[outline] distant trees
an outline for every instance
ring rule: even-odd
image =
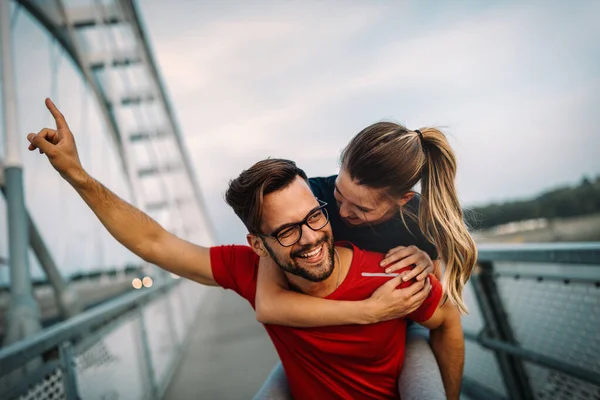
[[[511,222],[540,218],[545,218],[549,219],[565,217],[570,217],[595,213],[600,213],[600,174],[593,181],[585,177],[577,187],[565,187],[546,192],[535,198],[530,200],[515,201],[472,208],[465,211],[467,221],[473,229],[484,229]]]

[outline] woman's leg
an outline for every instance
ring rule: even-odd
[[[435,357],[429,344],[429,331],[425,328],[415,323],[411,322],[408,327],[407,332],[405,355],[403,366],[399,377],[398,386],[399,393],[402,400],[416,400],[420,399],[437,400],[445,400],[446,398],[440,371]]]
[[[253,400],[293,400],[285,372],[280,361],[278,362],[271,372],[267,379],[262,386],[259,391],[254,397]]]

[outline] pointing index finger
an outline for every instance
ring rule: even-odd
[[[57,129],[69,129],[68,125],[63,115],[58,109],[51,99],[47,98],[46,98],[45,102],[46,106],[54,118],[56,123]]]

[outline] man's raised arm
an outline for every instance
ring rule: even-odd
[[[61,175],[79,194],[114,238],[131,251],[146,261],[176,274],[207,285],[216,285],[211,269],[209,249],[192,244],[173,235],[144,213],[123,200],[85,172],[80,162],[74,138],[63,116],[50,99],[46,99],[46,105],[56,121],[56,129],[45,128],[36,134],[30,133],[27,137],[30,143],[29,150],[39,149],[40,153],[46,154],[51,164]]]

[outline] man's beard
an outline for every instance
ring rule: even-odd
[[[279,259],[269,245],[263,239],[263,243],[271,257],[281,269],[287,272],[313,282],[322,282],[331,276],[334,268],[334,248],[333,239],[329,234],[325,234],[322,239],[312,244],[306,245],[290,254],[290,258],[285,262]],[[300,259],[299,254],[306,252],[321,245],[324,245],[322,251],[327,252],[320,264],[307,268],[300,265],[298,261]]]

